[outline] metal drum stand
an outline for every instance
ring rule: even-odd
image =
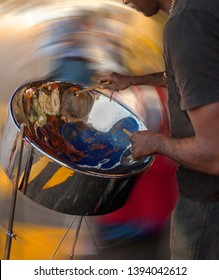
[[[12,242],[12,238],[16,239],[16,235],[14,234],[13,229],[14,220],[16,204],[17,194],[19,182],[21,166],[21,162],[23,150],[24,142],[24,132],[25,126],[23,123],[20,127],[20,131],[18,135],[17,147],[16,160],[15,158],[14,173],[15,175],[13,185],[12,195],[11,202],[11,206],[10,210],[9,219],[8,229],[6,233],[6,239],[5,252],[4,259],[8,260],[10,259],[10,255]]]

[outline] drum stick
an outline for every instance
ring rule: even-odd
[[[74,95],[80,94],[85,92],[99,88],[101,85],[105,84],[109,84],[109,82],[105,82],[101,84],[100,84],[87,88],[80,90],[74,93]]]
[[[132,133],[128,130],[126,128],[122,128],[122,130],[124,133],[130,137],[132,136]]]

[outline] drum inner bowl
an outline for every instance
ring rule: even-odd
[[[36,148],[54,160],[71,169],[89,174],[95,174],[101,177],[120,177],[129,176],[144,170],[150,162],[153,157],[147,157],[140,161],[133,161],[131,157],[130,144],[129,137],[121,130],[126,127],[132,134],[138,130],[148,130],[142,121],[130,111],[114,100],[110,100],[109,97],[97,91],[91,91],[79,94],[74,94],[79,90],[84,88],[82,85],[62,82],[37,81],[21,86],[12,97],[11,108],[12,115],[18,127],[23,123],[26,125],[25,134],[29,142]]]

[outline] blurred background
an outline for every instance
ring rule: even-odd
[[[161,13],[152,18],[147,18],[123,4],[121,0],[89,0],[60,0],[1,0],[0,7],[0,134],[2,146],[6,140],[1,137],[8,115],[8,109],[13,92],[21,85],[30,81],[45,79],[55,79],[80,83],[86,86],[96,84],[99,77],[112,71],[132,75],[161,71],[164,69],[162,54],[162,30],[167,18],[165,14]],[[177,186],[175,176],[176,165],[168,159],[158,156],[150,171],[137,177],[127,203],[120,210],[98,217],[84,217],[78,239],[74,259],[169,259],[169,247],[168,243],[170,214],[177,200]],[[11,259],[71,259],[72,247],[77,224],[79,217],[56,212],[38,204],[18,193],[15,216],[14,231],[18,238],[12,242]],[[4,259],[5,241],[9,214],[12,189],[12,184],[0,165],[0,259]],[[168,133],[168,114],[166,106],[166,90],[146,87],[141,87],[130,91],[138,90],[155,94],[159,100],[162,118],[162,130]],[[74,176],[74,172],[63,167],[52,173],[43,188],[54,188],[60,184],[66,184],[69,177]],[[31,173],[30,180],[34,180],[44,169],[50,161],[46,158],[43,162],[38,163],[37,171]]]

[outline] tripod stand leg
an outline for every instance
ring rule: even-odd
[[[75,216],[71,221],[67,229],[61,239],[59,243],[51,257],[50,260],[53,260],[55,255],[57,252],[59,248],[64,240],[66,236],[73,224],[76,218]]]
[[[71,256],[72,260],[73,259],[76,245],[78,237],[82,222],[83,218],[83,216],[79,216],[79,219],[75,234],[73,244]]]
[[[21,184],[20,184],[18,189],[25,194],[26,194],[26,186],[27,188],[29,178],[32,165],[33,159],[33,150],[32,146],[31,146],[29,151],[26,164],[24,172],[24,174]]]
[[[10,258],[12,239],[16,237],[13,232],[13,227],[15,211],[17,194],[21,165],[22,156],[23,152],[23,148],[24,142],[23,143],[25,126],[23,123],[20,127],[20,132],[18,138],[17,150],[15,162],[14,173],[15,173],[13,187],[12,195],[10,212],[9,219],[8,229],[6,233],[6,239],[5,252],[4,259],[9,260]]]

